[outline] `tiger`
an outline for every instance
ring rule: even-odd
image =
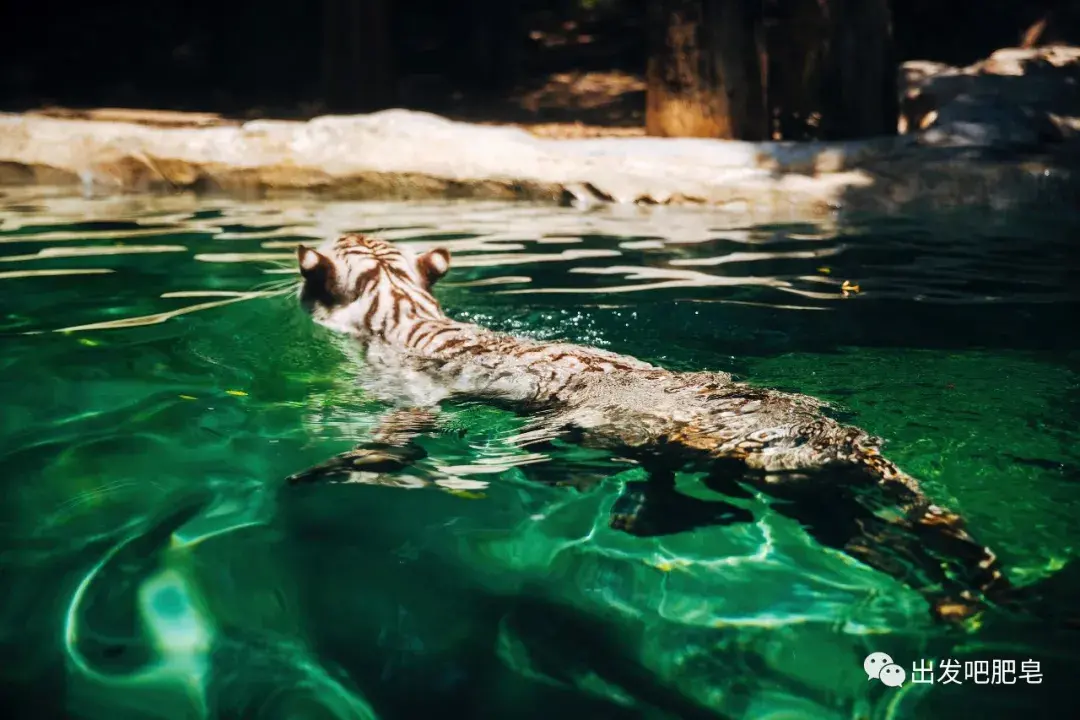
[[[639,536],[664,535],[706,525],[752,521],[753,514],[737,503],[693,498],[675,489],[676,472],[697,473],[706,487],[729,499],[764,496],[780,513],[799,522],[819,542],[906,583],[924,596],[936,621],[964,622],[996,603],[1007,603],[1012,586],[994,553],[971,537],[961,516],[934,503],[915,480],[882,454],[882,439],[834,418],[828,403],[806,395],[756,387],[721,371],[675,372],[630,356],[590,346],[520,337],[449,318],[432,291],[450,269],[450,252],[440,247],[421,252],[367,235],[347,234],[314,247],[298,244],[299,304],[314,323],[347,338],[360,350],[369,391],[392,408],[365,443],[286,479],[291,486],[358,472],[395,473],[425,457],[416,439],[438,430],[443,402],[477,402],[507,409],[525,418],[526,427],[514,441],[524,450],[548,450],[556,440],[599,449],[640,466],[647,479],[626,483],[610,512],[609,527]]]

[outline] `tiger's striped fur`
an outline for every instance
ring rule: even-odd
[[[566,438],[637,460],[650,472],[650,493],[670,497],[676,469],[704,470],[719,490],[737,494],[748,485],[784,502],[777,509],[801,520],[822,542],[842,549],[870,565],[918,584],[939,617],[964,618],[978,610],[986,599],[1003,600],[1010,588],[993,553],[971,539],[958,516],[933,504],[913,479],[880,454],[880,439],[826,416],[824,403],[807,396],[752,387],[719,372],[675,373],[636,359],[595,348],[515,337],[447,318],[431,290],[450,267],[450,253],[439,248],[420,255],[371,237],[350,234],[313,250],[300,245],[297,255],[303,280],[299,299],[315,322],[356,339],[364,351],[371,390],[384,399],[412,409],[393,417],[407,419],[399,428],[390,424],[377,441],[319,468],[324,471],[352,467],[392,469],[410,461],[397,450],[431,425],[432,412],[443,399],[472,399],[498,404],[535,418],[521,438],[522,445]],[[613,517],[613,524],[633,531],[638,518],[632,512]],[[913,565],[923,573],[923,578],[909,578]],[[320,475],[317,468],[292,480]],[[653,499],[637,496],[642,508]]]

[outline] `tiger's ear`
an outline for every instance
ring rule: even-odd
[[[297,257],[301,276],[307,281],[324,283],[329,276],[332,269],[332,264],[330,260],[313,249],[300,244],[297,248]]]
[[[449,251],[443,248],[436,248],[420,255],[417,260],[418,268],[428,287],[432,286],[447,273],[450,267],[450,255]]]

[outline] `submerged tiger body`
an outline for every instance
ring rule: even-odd
[[[678,373],[602,349],[519,338],[447,318],[430,289],[449,269],[450,255],[440,248],[419,255],[377,239],[350,234],[315,249],[299,247],[300,302],[317,323],[354,338],[365,353],[366,381],[374,394],[398,406],[369,443],[289,479],[294,484],[353,470],[392,471],[409,464],[420,452],[411,440],[437,425],[437,408],[443,400],[476,400],[508,408],[531,418],[518,440],[522,446],[540,446],[558,438],[608,450],[638,462],[649,475],[645,483],[629,483],[612,516],[612,526],[640,534],[671,532],[700,525],[751,519],[747,511],[726,503],[695,500],[674,492],[675,471],[702,471],[710,488],[736,496],[759,491],[780,501],[775,509],[799,520],[818,539],[922,590],[939,618],[965,618],[990,602],[1003,600],[1010,588],[993,553],[971,539],[958,516],[931,503],[915,481],[881,454],[879,438],[827,416],[825,404],[811,397],[750,386],[720,372]]]

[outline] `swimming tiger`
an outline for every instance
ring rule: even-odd
[[[438,406],[445,400],[480,401],[510,409],[530,419],[518,442],[522,448],[549,447],[556,439],[602,449],[638,463],[648,476],[645,482],[628,482],[611,513],[610,526],[641,536],[753,519],[750,512],[733,504],[692,498],[675,490],[675,473],[683,470],[703,473],[706,486],[730,498],[755,494],[774,499],[776,510],[799,521],[814,538],[922,591],[936,618],[960,621],[1006,597],[1011,587],[993,553],[970,537],[960,516],[933,503],[914,480],[881,454],[881,439],[829,417],[827,404],[808,396],[750,386],[723,372],[676,372],[602,349],[512,336],[448,318],[431,290],[450,268],[450,253],[441,247],[420,253],[372,237],[350,234],[316,248],[298,246],[299,302],[315,323],[354,339],[363,352],[369,387],[375,396],[396,406],[367,443],[287,479],[292,485],[357,471],[388,473],[404,468],[424,456],[415,439],[438,428]]]

